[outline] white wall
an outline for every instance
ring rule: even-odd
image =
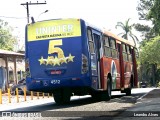
[[[1,66],[5,67],[5,63],[4,59],[0,58],[0,68]]]

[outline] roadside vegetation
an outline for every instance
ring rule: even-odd
[[[135,24],[135,29],[143,34],[143,39],[141,43],[140,44],[139,52],[140,54],[138,61],[139,67],[139,78],[141,81],[145,81],[147,82],[149,86],[160,86],[160,11],[160,1],[158,0],[140,0],[138,5],[137,7],[137,11],[139,15],[139,19],[144,21],[149,21],[153,24],[151,26],[139,24],[140,23]]]
[[[14,51],[14,47],[18,42],[16,41],[18,41],[16,37],[12,35],[13,28],[7,24],[9,23],[5,21],[0,19],[0,49],[12,51]]]

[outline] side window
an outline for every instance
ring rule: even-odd
[[[128,61],[127,50],[126,45],[124,44],[122,44],[123,48],[123,59],[124,61]]]
[[[110,45],[112,49],[111,52],[112,50],[112,58],[116,58],[117,60],[118,56],[118,52],[116,46],[116,40],[114,38],[110,38]]]
[[[111,51],[110,47],[109,38],[108,36],[104,36],[103,38],[103,42],[104,48],[103,46],[104,51],[104,55],[108,57],[111,57]]]
[[[123,52],[126,52],[126,45],[124,44],[122,44],[123,48]]]
[[[101,42],[100,35],[93,33],[93,36],[95,44],[95,51],[97,55],[98,60],[100,60],[101,50]]]
[[[116,49],[116,44],[115,39],[111,38],[110,42],[111,40],[110,44],[111,42],[111,47],[112,49]]]
[[[124,61],[127,61],[132,62],[132,56],[131,51],[131,47],[128,45],[123,44],[123,57]]]
[[[106,36],[104,36],[104,45],[107,47],[109,47],[109,38]]]
[[[131,62],[132,62],[132,56],[131,51],[131,47],[127,45],[126,49],[127,48],[128,61]]]
[[[130,48],[127,44],[126,48],[127,54],[131,54],[130,49]]]
[[[90,53],[94,53],[94,41],[93,43],[92,33],[90,29],[88,29],[87,32],[89,43],[89,49]]]

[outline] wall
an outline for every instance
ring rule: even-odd
[[[0,68],[1,66],[5,67],[5,62],[1,57],[0,59]]]

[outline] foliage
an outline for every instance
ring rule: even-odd
[[[141,74],[139,78],[142,78],[139,80],[148,80],[148,81],[151,85],[155,86],[155,83],[159,84],[158,83],[160,80],[160,55],[158,54],[156,54],[160,52],[160,30],[160,1],[158,0],[138,0],[140,1],[137,7],[137,10],[139,15],[139,19],[141,20],[150,21],[152,22],[152,26],[144,25],[138,23],[134,25],[135,29],[140,32],[141,32],[143,36],[143,40],[140,44],[140,54],[139,63]]]
[[[8,23],[0,19],[0,49],[10,50],[13,51],[14,46],[17,42],[16,38],[11,34],[11,33],[13,29],[9,26],[8,27]]]
[[[160,89],[160,82],[158,82],[158,86]]]
[[[147,15],[147,19],[151,20],[153,25],[153,30],[155,34],[156,35],[160,35],[160,11],[159,13],[160,9],[160,1],[158,0],[154,0],[153,5],[149,11]]]
[[[151,29],[149,30],[148,31],[149,26],[145,25],[135,24],[135,29],[141,32],[143,33],[141,34],[144,34],[146,40],[149,40],[151,38],[156,37],[154,36],[160,35],[160,11],[159,13],[160,9],[160,1],[158,0],[140,0],[140,4],[139,2],[137,9],[139,15],[139,19],[141,20],[145,20],[149,21],[147,20],[151,21],[153,26],[149,28]]]
[[[137,9],[140,21],[141,20],[148,20],[147,17],[148,16],[148,12],[153,6],[155,0],[138,0],[140,1],[137,7]]]
[[[141,76],[139,76],[140,80],[147,80],[152,86],[156,86],[155,85],[160,79],[160,54],[156,54],[160,52],[160,36],[158,36],[146,42],[145,43],[142,47],[141,45],[140,54],[140,56],[138,60],[139,61],[140,71]]]
[[[146,62],[150,64],[155,64],[160,65],[160,54],[156,54],[156,53],[160,53],[160,36],[158,36],[154,38],[149,41],[141,48],[140,55],[141,62],[144,63]]]
[[[133,24],[131,25],[129,25],[129,22],[130,18],[126,21],[124,22],[126,23],[118,22],[117,21],[117,25],[114,27],[118,28],[116,27],[121,27],[124,32],[117,34],[120,35],[121,35],[121,37],[128,40],[129,36],[133,39],[133,40],[136,47],[136,41],[139,41],[137,37],[132,33]]]
[[[138,31],[141,32],[142,36],[141,34],[142,39],[147,41],[154,37],[155,37],[154,32],[153,34],[152,28],[147,25],[136,23],[138,24],[134,24],[134,28]]]
[[[149,15],[148,15],[150,10],[151,10],[154,4],[154,1],[156,0],[138,0],[140,1],[137,7],[137,9],[139,17],[140,20],[151,21],[151,19],[149,19]],[[153,29],[153,26],[150,26],[142,24],[136,23],[138,24],[134,24],[135,29],[140,32],[142,33],[142,38],[143,40],[147,40],[147,41],[156,36]]]

